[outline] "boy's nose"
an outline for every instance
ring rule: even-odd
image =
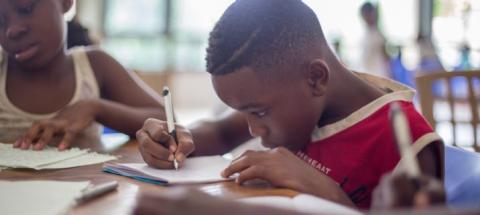
[[[249,131],[253,138],[254,137],[262,137],[266,136],[267,132],[268,132],[266,127],[262,125],[254,120],[248,119]]]

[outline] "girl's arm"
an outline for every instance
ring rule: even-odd
[[[101,95],[101,99],[94,104],[97,108],[96,120],[106,126],[116,130],[133,136],[136,131],[140,129],[147,118],[165,119],[163,104],[159,95],[157,94],[142,81],[132,72],[127,70],[108,54],[100,50],[92,49],[86,52],[98,81]]]

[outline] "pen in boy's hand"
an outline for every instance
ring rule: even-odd
[[[173,115],[173,106],[171,98],[171,94],[169,88],[165,86],[162,93],[164,99],[165,105],[165,111],[167,123],[168,131],[169,135],[171,135],[174,139],[175,143],[178,144]],[[178,170],[179,165],[174,153],[173,165],[174,164],[174,169]]]

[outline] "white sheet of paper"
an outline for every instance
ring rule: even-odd
[[[27,168],[39,170],[44,169],[58,169],[69,168],[88,165],[102,163],[116,159],[115,156],[100,154],[93,152],[88,152],[88,149],[81,150],[77,148],[73,148],[65,151],[58,151],[56,148],[50,147],[40,151],[31,150],[22,150],[17,148],[13,148],[11,144],[0,144],[0,169],[13,168]]]
[[[134,163],[112,164],[105,164],[105,167],[120,170],[126,173],[151,179],[160,181],[164,181],[170,184],[181,184],[204,183],[215,182],[229,180],[224,178],[219,174],[230,164],[230,161],[220,156],[206,156],[204,157],[196,157],[187,159],[182,167],[178,170],[162,170],[153,168],[144,163]]]
[[[42,215],[56,215],[68,213],[69,208],[75,205],[75,199],[81,195],[83,190],[89,185],[89,182],[71,182],[49,181],[20,181],[16,182],[0,181],[0,214],[31,215],[29,214]]]
[[[90,165],[102,163],[109,161],[115,160],[118,158],[117,157],[110,155],[106,155],[93,152],[91,152],[86,154],[78,156],[73,158],[50,164],[39,167],[42,169],[59,169],[70,168],[74,167]]]
[[[40,151],[36,151],[31,149],[27,150],[22,150],[17,148],[13,148],[11,144],[0,144],[0,166],[8,167],[13,168],[25,168],[40,169],[41,166],[54,163],[75,157],[88,153],[88,150],[82,150],[75,148],[59,152],[57,148],[49,147],[45,149]]]
[[[299,194],[293,198],[278,196],[264,196],[244,198],[238,200],[238,201],[250,204],[254,204],[270,206],[280,208],[293,210],[305,213],[309,213],[314,214],[318,213],[335,214],[358,215],[363,214],[358,211],[348,207],[320,198],[307,194]]]

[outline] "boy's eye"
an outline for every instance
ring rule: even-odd
[[[265,115],[266,117],[267,111],[253,111],[255,112],[251,112],[251,114],[260,118],[264,117]]]

